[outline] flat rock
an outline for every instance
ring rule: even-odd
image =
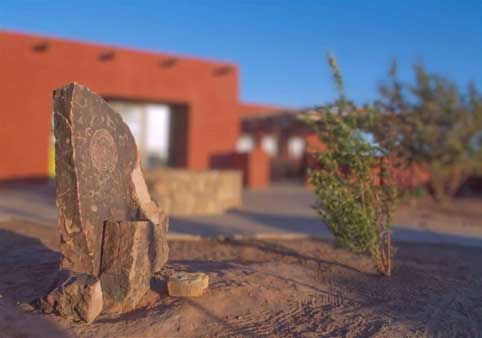
[[[169,295],[175,297],[198,297],[202,296],[209,283],[209,279],[207,275],[203,273],[198,273],[178,272],[173,275],[169,277],[167,284]]]
[[[33,305],[45,313],[54,313],[63,317],[77,322],[82,321],[89,323],[93,322],[102,311],[103,307],[103,298],[101,284],[97,277],[91,275],[79,273],[68,273],[67,276],[59,280],[54,288],[44,297],[35,301]]]
[[[150,245],[154,230],[154,224],[149,221],[107,221],[105,225],[100,279],[102,284],[105,301],[104,312],[109,313],[123,312],[133,310],[138,303],[150,287],[151,269]]]

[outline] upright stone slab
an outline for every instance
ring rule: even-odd
[[[159,235],[145,244],[150,247],[149,257],[151,273],[159,270],[167,259],[167,244],[166,240],[167,220],[152,202],[148,193],[140,170],[137,149],[134,139],[128,127],[122,120],[121,116],[117,113],[101,98],[82,85],[73,83],[54,91],[54,115],[56,146],[56,172],[58,221],[61,238],[60,249],[63,255],[62,268],[98,276],[99,274],[104,221],[134,221],[145,220],[155,223]]]
[[[57,203],[61,243],[60,249],[63,254],[62,267],[75,271],[98,275],[103,228],[104,220],[134,220],[138,209],[130,198],[129,185],[131,173],[136,165],[137,152],[134,139],[127,126],[122,120],[119,114],[115,113],[101,98],[91,92],[85,87],[75,84],[71,84],[54,92],[54,115],[56,146],[56,167]]]

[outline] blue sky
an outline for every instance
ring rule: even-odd
[[[36,1],[2,0],[0,7],[0,28],[110,44],[224,60],[237,63],[241,70],[241,98],[245,101],[303,107],[325,103],[334,97],[335,93],[326,61],[326,51],[333,50],[344,73],[347,94],[359,103],[375,97],[377,84],[385,78],[392,57],[399,58],[401,77],[408,79],[412,78],[411,67],[414,62],[421,61],[431,70],[445,75],[464,85],[471,79],[482,89],[482,0],[422,0],[386,1],[260,0],[94,1]]]

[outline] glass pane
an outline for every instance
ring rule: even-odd
[[[288,142],[288,152],[290,157],[296,158],[300,158],[303,156],[305,149],[305,142],[303,138],[301,137],[291,137]]]
[[[253,137],[249,135],[242,135],[238,138],[237,142],[236,147],[238,153],[248,153],[252,151],[253,150],[255,146],[255,142]]]
[[[275,156],[278,152],[278,146],[277,139],[275,136],[271,135],[267,135],[262,137],[262,148],[267,154],[271,156]]]
[[[150,167],[164,165],[167,163],[169,152],[169,128],[170,122],[169,107],[165,105],[151,104],[146,106],[147,121],[146,126],[147,129],[146,134],[146,141],[145,148],[148,164]]]

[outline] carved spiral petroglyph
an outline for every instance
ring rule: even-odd
[[[108,130],[104,129],[98,129],[94,133],[90,142],[90,154],[91,160],[93,164],[96,169],[102,172],[106,172],[110,173],[114,170],[117,164],[118,158],[118,153],[116,145],[113,138],[111,134]]]

